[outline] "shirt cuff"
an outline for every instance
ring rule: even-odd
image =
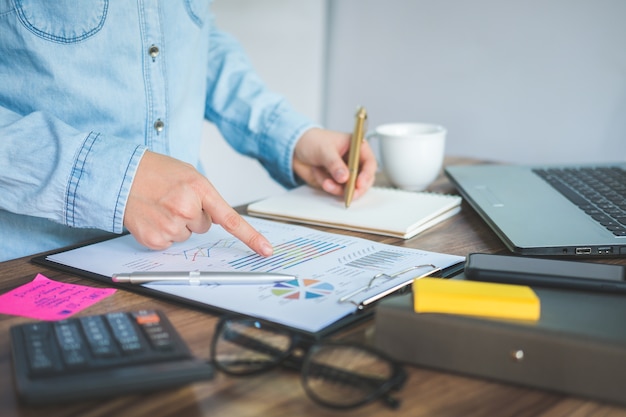
[[[307,117],[295,111],[285,101],[281,101],[268,119],[269,121],[261,142],[262,155],[268,156],[260,162],[269,173],[271,177],[284,186],[290,188],[296,187],[302,183],[295,175],[293,168],[293,156],[296,145],[298,141],[306,131],[312,128],[321,126],[314,123]]]
[[[124,212],[134,177],[140,161],[147,148],[112,136],[107,137],[92,132],[86,138],[78,153],[73,165],[67,189],[65,218],[67,226],[76,227],[91,227],[115,233],[122,233]]]

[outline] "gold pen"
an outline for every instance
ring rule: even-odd
[[[349,174],[349,178],[345,188],[344,196],[346,208],[350,206],[352,200],[359,169],[360,148],[365,134],[365,124],[367,117],[367,113],[364,107],[360,107],[357,111],[354,131],[351,140],[350,145],[348,162]]]

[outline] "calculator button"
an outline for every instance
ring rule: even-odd
[[[28,324],[23,325],[22,329],[25,337],[29,340],[36,340],[34,339],[40,340],[48,338],[50,334],[50,327],[49,323],[44,322],[40,323],[36,323]]]
[[[59,344],[62,350],[68,351],[81,349],[83,345],[78,329],[75,323],[65,321],[61,321],[56,323],[55,327],[55,331],[57,338]]]
[[[55,332],[63,360],[66,366],[71,369],[83,367],[87,364],[88,359],[84,351],[86,347],[81,336],[79,327],[75,321],[64,320],[55,323]]]
[[[30,368],[34,376],[35,375],[46,374],[46,373],[55,371],[56,368],[49,354],[40,350],[36,352],[29,352],[30,364]]]
[[[63,359],[68,368],[72,369],[81,368],[87,365],[87,358],[85,354],[79,350],[70,350],[63,352]]]
[[[127,314],[121,313],[111,313],[106,315],[107,320],[112,330],[114,338],[118,343],[122,352],[129,354],[137,353],[143,350],[141,342],[136,332],[136,330]]]
[[[143,329],[147,337],[154,349],[159,350],[172,350],[174,347],[172,339],[170,334],[160,325],[143,325]]]
[[[117,355],[117,351],[114,345],[113,339],[104,321],[101,316],[87,316],[79,319],[91,352],[96,358],[112,357]]]
[[[159,316],[155,311],[147,310],[142,310],[132,313],[132,314],[136,321],[139,325],[154,324],[158,324],[161,320]]]
[[[155,350],[164,351],[173,350],[175,347],[171,336],[161,323],[161,319],[157,313],[153,311],[144,310],[133,313],[133,317],[143,330],[150,343]]]
[[[34,375],[43,375],[57,371],[62,369],[57,352],[51,344],[52,338],[51,327],[49,323],[36,323],[32,324],[27,324],[22,327],[22,331],[25,342],[25,349],[31,374]]]

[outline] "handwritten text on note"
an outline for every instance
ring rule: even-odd
[[[69,284],[51,280],[39,273],[33,281],[0,296],[0,313],[22,316],[42,320],[58,320],[66,318],[113,294],[117,290],[110,288],[97,288],[74,284]]]

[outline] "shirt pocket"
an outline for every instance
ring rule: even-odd
[[[185,6],[187,13],[191,19],[198,27],[202,27],[205,21],[209,15],[210,6],[213,0],[184,0]]]
[[[108,0],[89,1],[79,0],[55,0],[51,1],[33,0],[15,0],[16,9],[20,20],[27,29],[39,37],[58,43],[74,43],[82,41],[96,34],[102,27],[105,21],[109,4]]]

